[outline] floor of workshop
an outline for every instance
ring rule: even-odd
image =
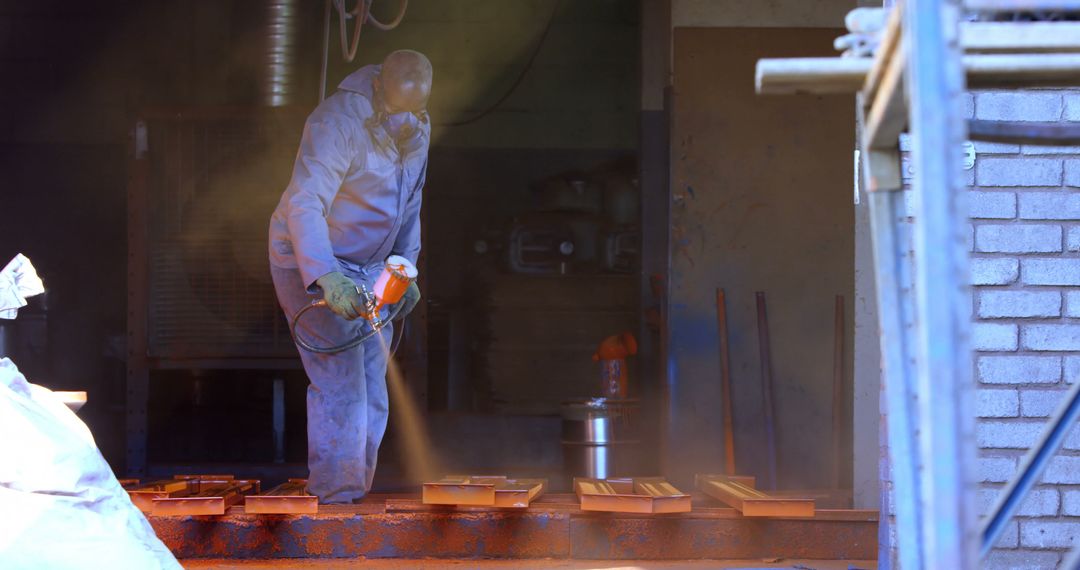
[[[639,561],[626,560],[615,562],[606,561],[538,560],[521,561],[497,560],[373,560],[360,559],[356,560],[252,560],[244,561],[222,560],[181,560],[186,569],[241,570],[296,568],[327,570],[362,568],[389,570],[415,569],[420,570],[480,568],[487,570],[505,569],[526,570],[747,570],[767,569],[816,570],[877,570],[877,561],[786,560],[775,562],[754,560]]]

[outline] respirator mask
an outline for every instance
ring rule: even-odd
[[[427,113],[423,110],[413,112],[407,111],[391,114],[385,112],[386,105],[381,89],[376,88],[374,92],[373,106],[376,111],[365,124],[376,140],[382,141],[388,137],[395,147],[400,151],[404,152],[410,150],[411,143],[421,133],[422,125],[428,121]],[[385,131],[385,136],[377,132],[380,130]]]
[[[383,127],[397,146],[401,147],[403,143],[409,140],[420,130],[421,120],[416,113],[410,112],[403,112],[391,115],[385,115],[382,124]]]

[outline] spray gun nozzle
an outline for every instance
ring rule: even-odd
[[[375,294],[368,290],[364,284],[360,284],[357,288],[358,293],[360,294],[364,304],[365,310],[365,316],[371,324],[374,330],[379,330],[384,326],[379,316],[379,303]]]

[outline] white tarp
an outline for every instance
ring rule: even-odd
[[[28,383],[11,360],[4,358],[0,360],[0,570],[42,569],[72,570],[81,569],[181,569],[180,565],[156,535],[142,513],[132,504],[99,451],[87,426],[48,389]]]
[[[15,319],[19,308],[26,306],[26,298],[40,294],[45,291],[43,283],[28,258],[21,254],[17,254],[0,272],[0,318],[7,319]]]

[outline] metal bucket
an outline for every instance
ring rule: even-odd
[[[567,477],[606,478],[628,475],[627,470],[634,460],[639,443],[636,422],[639,405],[637,400],[595,398],[571,401],[563,403],[562,438],[564,457],[564,470]]]

